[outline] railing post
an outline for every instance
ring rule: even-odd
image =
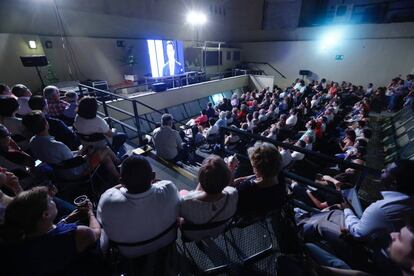
[[[224,158],[225,150],[225,129],[222,127],[220,127],[219,130],[219,135],[220,151],[220,156]]]
[[[83,97],[84,96],[83,91],[83,89],[81,85],[79,83],[78,86],[80,97]]]
[[[107,107],[106,100],[104,99],[100,100],[102,101],[103,108],[105,116],[105,117],[109,117],[108,109]]]
[[[137,103],[134,99],[132,102],[133,103],[133,107],[135,123],[137,129],[138,135],[139,143],[140,147],[143,143],[142,135],[141,130],[140,122],[139,117],[137,105]]]

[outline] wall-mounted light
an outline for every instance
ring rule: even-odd
[[[202,12],[196,11],[189,11],[186,18],[187,23],[191,24],[192,25],[202,25],[206,24],[207,20],[207,19],[206,15]]]
[[[33,40],[29,40],[28,43],[30,49],[36,49],[37,47],[36,41]]]

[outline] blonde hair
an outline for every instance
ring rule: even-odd
[[[256,171],[261,176],[265,178],[270,177],[274,177],[278,175],[280,171],[281,167],[282,159],[280,154],[276,147],[272,144],[265,142],[259,142],[254,143],[254,146],[248,149],[248,155],[252,166]]]

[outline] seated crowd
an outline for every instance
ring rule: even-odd
[[[384,189],[381,199],[369,205],[360,217],[342,198],[340,191],[354,188],[360,176],[357,165],[365,165],[366,148],[372,133],[368,115],[373,105],[381,105],[380,110],[387,108],[386,102],[376,98],[381,88],[376,89],[370,84],[366,90],[349,83],[329,83],[324,79],[307,83],[298,79],[285,90],[278,88],[236,94],[214,106],[210,102],[199,116],[189,121],[186,129],[177,131],[171,114],[163,114],[160,127],[154,130],[153,143],[158,156],[170,162],[193,162],[195,149],[210,154],[201,163],[198,173],[198,186],[193,190],[178,190],[172,179],[158,179],[146,157],[134,154],[121,161],[126,136],[110,128],[107,122],[97,115],[98,103],[94,97],[84,97],[78,101],[77,96],[67,92],[63,101],[56,87],[47,86],[41,95],[33,95],[25,85],[16,85],[11,89],[5,85],[0,85],[0,244],[5,275],[51,275],[68,273],[72,275],[110,274],[108,257],[115,246],[121,255],[130,259],[146,257],[161,250],[173,252],[179,229],[183,240],[198,241],[223,233],[233,218],[259,217],[284,208],[292,197],[308,205],[312,211],[301,210],[296,213],[299,235],[313,261],[307,268],[321,275],[370,275],[414,275],[414,190],[410,180],[414,173],[414,161],[402,160],[384,170],[380,180]],[[77,208],[68,202],[86,191],[70,182],[94,175],[100,169],[105,176],[96,199],[96,218],[92,202],[88,200]],[[355,163],[354,168],[319,160],[310,155],[311,150]],[[285,169],[317,183],[325,189],[311,188],[285,176]],[[402,99],[410,101],[410,93],[391,95],[392,110],[402,107]],[[172,268],[158,263],[153,274],[162,274]],[[266,142],[256,141],[245,133],[260,135]],[[273,146],[272,141],[285,142],[290,148]],[[77,159],[82,160],[74,166],[64,164]],[[405,82],[412,89],[412,75]],[[385,237],[391,237],[389,242],[377,243]],[[224,148],[219,144],[224,135]],[[226,158],[218,156],[224,151]],[[374,253],[367,258],[367,251]],[[43,163],[37,166],[35,160]]]

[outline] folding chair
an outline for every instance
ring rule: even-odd
[[[176,258],[176,235],[171,242],[152,251],[132,258],[122,255],[120,247],[133,248],[146,246],[164,237],[173,230],[177,228],[177,222],[175,221],[167,228],[157,235],[147,240],[135,242],[124,242],[109,240],[109,249],[107,258],[109,258],[112,266],[113,272],[118,272],[120,276],[124,274],[131,275],[177,275],[173,272],[174,270],[169,267],[175,265],[175,260],[170,260]]]
[[[195,224],[187,222],[183,223],[180,227],[181,231],[181,239],[185,256],[190,258],[193,266],[197,271],[203,274],[216,274],[228,271],[231,265],[230,256],[227,240],[225,233],[228,229],[228,226],[231,220],[231,217],[230,219],[202,224]],[[190,243],[195,244],[198,250],[199,250],[213,263],[213,267],[201,268],[200,262],[197,262],[195,256],[193,255],[200,252],[192,252],[187,245]],[[186,232],[201,233],[204,231],[213,230],[218,228],[218,232],[214,232],[204,236],[202,235],[196,240],[192,239],[186,235]],[[222,237],[225,245],[225,255],[219,254],[223,252],[216,242],[219,237]],[[216,264],[224,258],[225,258],[225,262]],[[223,231],[218,227],[224,227]],[[219,249],[218,251],[212,252],[215,249]]]

